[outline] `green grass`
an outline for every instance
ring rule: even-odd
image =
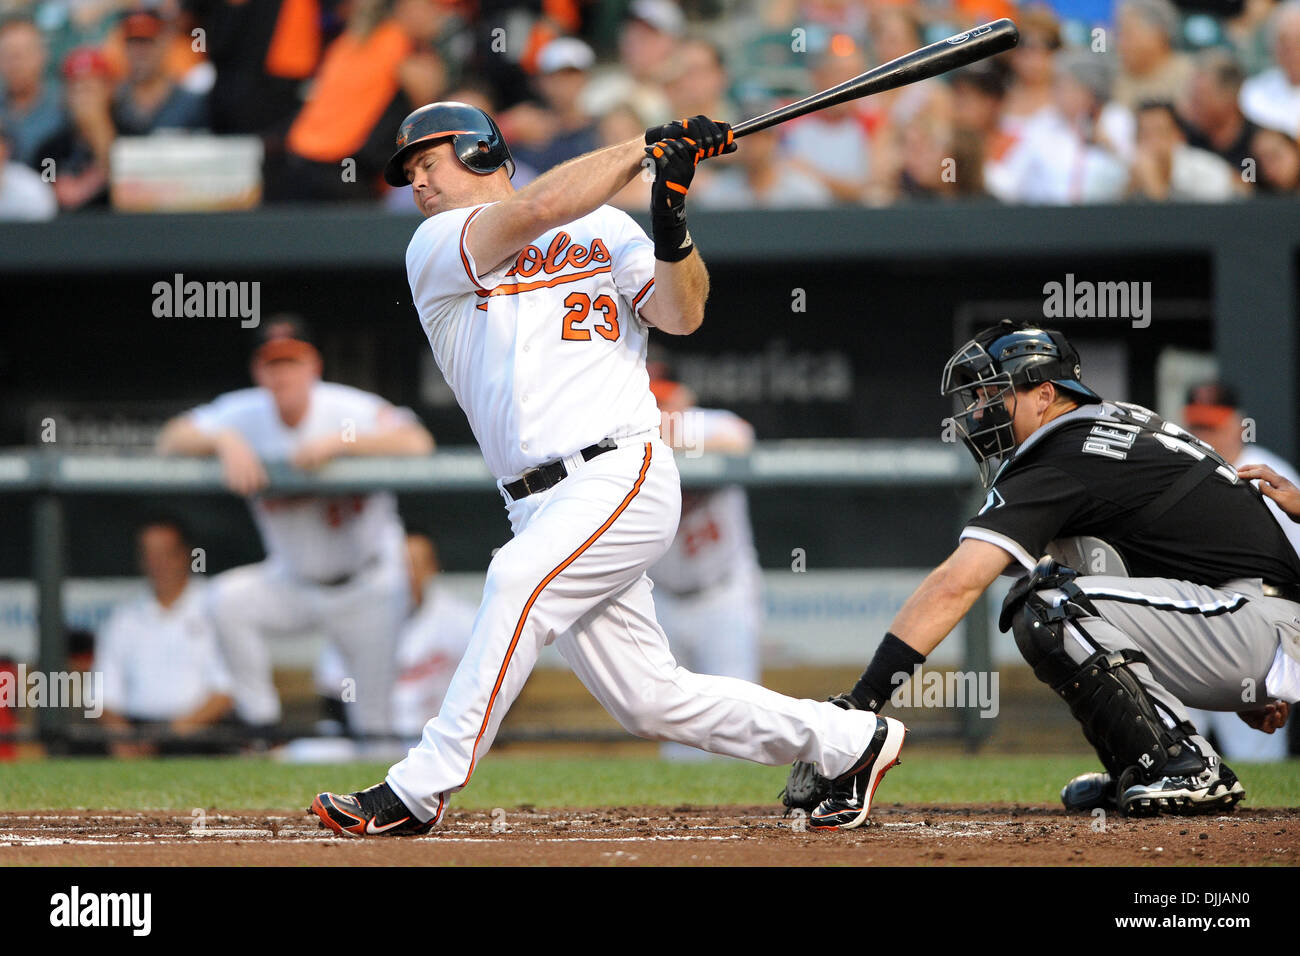
[[[318,790],[352,791],[379,781],[387,770],[387,764],[282,765],[264,759],[220,758],[132,762],[101,759],[69,759],[0,764],[0,811],[48,809],[304,809]],[[464,809],[504,807],[755,804],[773,803],[784,782],[785,770],[726,760],[707,764],[666,763],[653,759],[492,756],[479,767],[469,788],[455,798],[454,805]],[[1054,802],[1065,779],[1094,767],[1086,756],[931,756],[921,751],[890,773],[878,796],[882,803]],[[1248,790],[1247,806],[1300,806],[1300,761],[1283,764],[1234,766]]]

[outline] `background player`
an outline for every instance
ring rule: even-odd
[[[274,633],[321,631],[337,645],[356,686],[348,723],[361,735],[384,736],[391,731],[390,708],[396,638],[409,604],[403,533],[394,494],[278,496],[263,494],[268,481],[263,461],[287,461],[300,468],[314,469],[341,455],[424,455],[432,452],[433,439],[409,411],[396,409],[380,397],[348,386],[320,381],[321,359],[300,321],[276,317],[263,324],[262,341],[251,361],[256,387],[228,393],[167,423],[157,441],[160,454],[218,455],[228,487],[247,497],[268,557],[263,562],[227,571],[213,580],[212,609],[224,653],[233,674],[238,715],[249,724],[269,725],[281,717],[267,640]]]
[[[583,156],[550,170],[518,192],[511,187],[512,160],[499,130],[488,115],[462,103],[434,103],[412,113],[403,124],[385,176],[394,186],[407,181],[425,218],[408,247],[407,268],[413,299],[439,366],[463,408],[506,502],[514,536],[492,559],[471,641],[437,717],[427,724],[421,741],[382,783],[356,794],[319,793],[310,810],[335,832],[416,834],[438,824],[451,794],[465,787],[545,645],[553,642],[583,683],[626,729],[642,737],[688,743],[713,752],[771,764],[797,758],[817,763],[838,786],[813,825],[855,827],[866,818],[873,790],[903,744],[902,723],[813,701],[795,700],[736,679],[693,674],[676,665],[656,619],[646,570],[664,555],[677,528],[681,487],[671,452],[659,438],[660,416],[649,389],[645,358],[649,328],[687,335],[702,323],[709,276],[686,228],[685,199],[698,162],[734,148],[729,128],[701,116],[647,132],[644,143],[634,140]],[[647,156],[656,166],[651,213],[653,244],[626,214],[605,204],[639,172]]]
[[[1271,451],[1244,438],[1249,434],[1236,391],[1221,382],[1207,382],[1189,389],[1183,416],[1187,429],[1198,438],[1215,448],[1225,459],[1239,469],[1248,462],[1263,465],[1293,482],[1300,479],[1290,465]],[[1285,734],[1263,735],[1255,732],[1234,715],[1207,711],[1194,711],[1191,716],[1194,722],[1213,736],[1215,745],[1228,757],[1245,761],[1264,762],[1286,759],[1288,747]],[[1267,504],[1295,549],[1300,550],[1300,527],[1273,500],[1266,498]]]
[[[1104,401],[1081,382],[1077,353],[1060,333],[1005,323],[981,332],[951,357],[944,371],[943,393],[958,399],[957,427],[990,489],[984,507],[964,528],[958,549],[909,597],[855,688],[840,699],[843,706],[880,710],[901,674],[908,674],[941,642],[991,583],[1009,567],[1022,575],[1009,594],[1000,619],[1037,675],[1066,700],[1107,770],[1072,779],[1061,795],[1067,809],[1117,808],[1129,815],[1230,809],[1245,790],[1188,719],[1187,705],[1222,711],[1251,710],[1251,721],[1274,720],[1278,711],[1267,702],[1300,700],[1300,560],[1255,490],[1203,442],[1144,408]],[[1130,576],[1079,576],[1044,555],[1055,540],[1087,534],[1121,560]]]
[[[761,676],[759,641],[763,617],[762,573],[753,541],[747,495],[742,485],[683,492],[679,528],[668,551],[648,572],[653,583],[656,615],[680,664],[694,671],[758,682]],[[726,410],[698,408],[692,389],[668,377],[662,363],[650,363],[650,386],[662,415],[661,436],[675,452],[745,454],[754,446],[754,432],[749,422]],[[703,750],[668,741],[659,748],[666,759],[690,760],[706,756]]]
[[[219,650],[215,630],[208,612],[209,585],[191,574],[191,548],[185,531],[175,520],[159,518],[144,523],[137,535],[138,558],[149,592],[116,606],[97,638],[94,661],[104,680],[104,726],[111,730],[130,731],[134,726],[146,734],[153,727],[172,738],[163,749],[169,753],[214,749],[210,742],[188,746],[183,738],[218,723],[230,713],[233,705],[231,677]],[[109,743],[113,756],[141,756],[159,752],[154,742],[123,739]]]
[[[468,644],[476,611],[475,607],[463,601],[439,582],[441,568],[434,542],[427,535],[412,533],[405,536],[412,614],[402,626],[397,645],[397,672],[392,697],[393,731],[402,740],[417,740],[426,722],[437,714],[453,674]],[[339,691],[346,673],[346,665],[336,647],[327,644],[318,660],[315,677],[318,692],[327,700],[329,713],[338,713],[341,725],[346,723]]]

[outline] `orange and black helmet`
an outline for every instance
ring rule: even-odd
[[[456,154],[464,166],[473,172],[486,176],[505,165],[509,176],[514,177],[515,165],[500,129],[490,116],[479,108],[460,102],[448,101],[428,104],[410,113],[401,124],[396,139],[397,150],[385,165],[384,178],[392,186],[409,185],[402,165],[413,150],[439,140],[450,139]]]

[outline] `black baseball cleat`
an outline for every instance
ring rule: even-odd
[[[413,836],[427,833],[434,827],[434,821],[419,822],[385,781],[357,793],[343,795],[326,792],[317,795],[307,812],[316,814],[320,821],[320,825],[337,833],[358,836],[378,835],[393,836]]]
[[[1095,809],[1113,810],[1117,808],[1117,795],[1116,780],[1107,772],[1092,772],[1079,775],[1068,781],[1061,792],[1061,800],[1067,812],[1089,812]]]
[[[851,770],[832,781],[830,795],[817,806],[811,816],[811,826],[816,829],[852,829],[861,825],[867,818],[874,793],[885,773],[897,763],[907,730],[901,721],[888,717],[878,716],[876,729],[866,750]]]
[[[1148,783],[1138,781],[1130,782],[1131,771],[1126,771],[1120,781],[1118,805],[1124,816],[1147,817],[1161,814],[1189,815],[1229,811],[1245,797],[1245,790],[1234,773],[1217,758],[1211,758],[1205,768],[1199,772],[1173,776],[1164,776]]]

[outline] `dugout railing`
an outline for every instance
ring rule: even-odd
[[[31,573],[37,592],[38,670],[49,675],[65,670],[67,657],[63,586],[66,575],[69,540],[64,508],[69,498],[80,495],[147,496],[154,498],[223,493],[220,464],[212,459],[35,450],[0,452],[0,495],[32,497]],[[696,489],[735,483],[751,488],[790,487],[810,495],[820,488],[928,489],[951,492],[954,534],[970,513],[980,491],[968,456],[957,446],[929,440],[791,440],[760,442],[745,456],[676,456],[684,487]],[[469,491],[495,492],[494,482],[476,448],[445,448],[431,456],[416,458],[355,458],[336,461],[311,474],[282,463],[267,463],[270,491],[280,493],[359,493],[383,490],[412,496]],[[969,672],[987,672],[991,666],[988,601],[983,597],[966,617],[963,667]],[[992,730],[973,705],[955,710],[955,719],[926,728],[925,733],[961,739],[972,749]],[[66,713],[58,707],[39,708],[34,737],[47,743],[67,740]],[[623,739],[622,732],[557,730],[553,732],[530,730],[517,734],[503,733],[502,740]],[[293,736],[306,728],[280,728],[279,737]],[[217,742],[231,739],[228,729],[211,734]],[[9,733],[0,739],[29,739],[31,733]],[[96,733],[83,727],[71,732],[83,739]]]

